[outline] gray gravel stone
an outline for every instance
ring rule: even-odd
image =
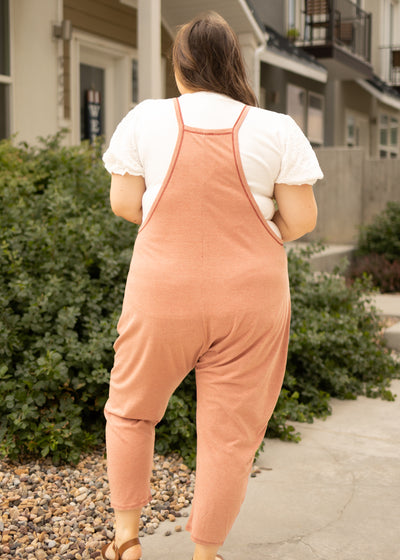
[[[22,558],[29,560],[47,560],[50,554],[52,560],[100,560],[102,545],[113,538],[113,511],[110,505],[108,484],[104,454],[102,450],[83,457],[76,467],[65,465],[55,467],[48,459],[19,463],[0,460],[0,484],[2,499],[0,506],[0,559],[7,560]],[[166,457],[155,455],[151,484],[152,501],[142,511],[139,536],[151,535],[158,530],[163,521],[186,517],[188,513],[182,510],[192,501],[195,478],[195,474],[184,464],[179,456],[173,455]],[[167,536],[172,532],[166,531]]]

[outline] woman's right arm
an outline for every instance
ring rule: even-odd
[[[127,173],[123,175],[112,173],[110,196],[110,201],[112,210],[116,215],[136,224],[141,224],[142,220],[142,198],[145,191],[145,181],[142,175],[131,175]]]
[[[312,231],[316,227],[317,213],[317,207],[312,186],[307,184],[299,185],[275,184],[274,196],[277,203],[278,209],[273,218],[273,222],[277,225],[281,233],[283,241],[287,242],[295,240]]]

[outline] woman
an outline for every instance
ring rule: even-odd
[[[214,560],[236,518],[244,497],[252,463],[279,395],[285,369],[290,319],[290,304],[286,257],[282,242],[296,239],[314,228],[317,214],[312,185],[322,174],[315,156],[306,138],[290,117],[257,108],[256,98],[247,81],[237,38],[226,22],[217,13],[208,13],[183,26],[178,33],[173,48],[173,63],[180,99],[148,100],[138,105],[120,123],[103,158],[111,176],[111,206],[115,214],[140,225],[134,249],[115,346],[115,361],[111,376],[109,398],[105,407],[108,468],[112,504],[116,519],[115,541],[102,550],[105,559],[139,560],[142,551],[137,537],[141,508],[151,500],[149,481],[151,476],[155,425],[161,420],[171,394],[191,369],[196,368],[197,400],[197,458],[195,495],[187,527],[195,544],[193,560]]]

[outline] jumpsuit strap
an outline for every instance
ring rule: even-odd
[[[248,113],[250,109],[250,106],[244,105],[244,106],[237,119],[232,129],[233,133],[235,133],[240,127]]]
[[[180,131],[181,130],[185,127],[184,126],[183,119],[179,101],[178,98],[174,98],[174,105],[177,119]]]

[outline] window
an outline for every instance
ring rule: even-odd
[[[381,114],[379,120],[379,154],[381,159],[392,158],[397,158],[399,150],[398,141],[399,122],[398,118],[390,116],[386,114]]]
[[[91,65],[80,63],[80,82],[81,140],[87,139],[94,143],[95,138],[103,134],[104,128],[105,93],[104,80],[105,70]]]
[[[287,18],[287,34],[288,38],[292,40],[296,40],[301,34],[302,36],[301,30],[303,26],[302,21],[302,3],[297,0],[287,0],[286,10]]]
[[[288,84],[287,89],[287,113],[294,119],[313,145],[322,145],[324,140],[324,99],[323,95],[308,91],[304,88],[292,84]]]
[[[10,28],[9,17],[9,0],[0,0],[0,139],[5,138],[10,135],[10,125],[9,120],[10,102],[9,104],[11,79],[10,70],[10,36],[9,32]]]
[[[324,100],[323,96],[315,93],[309,92],[308,95],[308,103],[307,126],[307,135],[310,141],[314,144],[323,144],[324,129],[323,122],[323,104]]]
[[[355,120],[353,116],[348,116],[347,118],[346,129],[346,143],[348,147],[352,147],[353,146],[358,145],[358,140],[356,136],[356,133]]]
[[[288,83],[287,92],[287,112],[296,122],[303,131],[306,134],[306,95],[307,93],[305,89]]]

